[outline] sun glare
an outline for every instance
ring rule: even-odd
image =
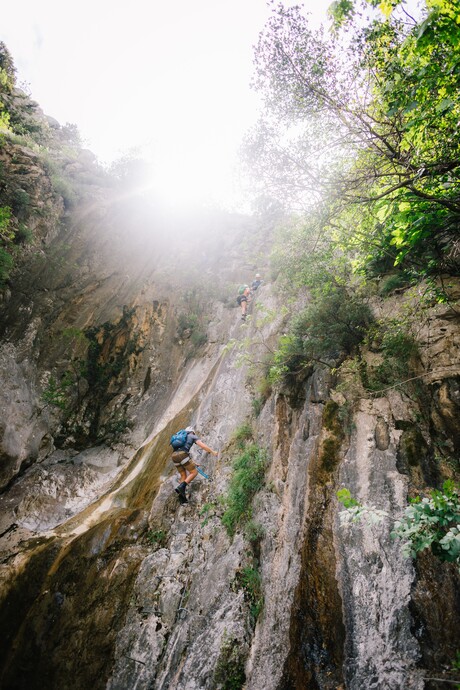
[[[227,160],[223,162],[214,156],[212,151],[208,149],[191,149],[181,153],[172,153],[156,157],[153,164],[155,170],[151,183],[152,191],[160,200],[169,205],[175,205],[206,204],[225,199],[227,204],[232,204],[232,193],[233,185],[230,165]]]
[[[195,3],[179,0],[175,3],[155,3],[155,19],[152,23],[152,2],[140,0],[133,11],[122,2],[81,0],[72,17],[74,35],[85,36],[84,49],[76,42],[69,41],[64,18],[56,10],[56,0],[25,0],[20,3],[8,3],[2,15],[3,38],[17,61],[19,79],[30,83],[32,96],[44,111],[62,124],[72,122],[78,126],[85,146],[93,151],[101,162],[108,166],[132,149],[142,150],[146,141],[155,142],[153,155],[149,158],[156,172],[153,182],[157,194],[170,204],[211,203],[217,201],[221,206],[238,205],[240,201],[233,175],[241,139],[256,118],[258,100],[249,86],[252,73],[253,47],[271,10],[265,0],[199,1]],[[307,4],[315,5],[314,0],[306,0]]]

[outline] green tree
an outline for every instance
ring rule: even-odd
[[[254,86],[264,97],[265,111],[258,125],[248,137],[245,160],[256,174],[259,186],[291,207],[316,209],[317,234],[327,235],[339,248],[355,253],[355,267],[365,269],[372,261],[410,265],[418,272],[460,271],[458,225],[460,218],[460,131],[458,127],[460,112],[460,25],[456,22],[455,3],[448,0],[427,0],[424,15],[418,20],[391,12],[394,3],[381,3],[388,17],[373,18],[365,25],[355,2],[335,3],[336,35],[312,31],[300,8],[277,6],[260,36],[256,52]]]

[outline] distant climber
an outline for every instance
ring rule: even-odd
[[[250,289],[248,285],[244,285],[239,288],[239,294],[237,298],[237,302],[241,308],[241,317],[244,322],[246,319],[247,309],[247,305],[251,298],[251,293]]]
[[[255,292],[258,288],[263,282],[259,273],[256,273],[255,278],[255,279],[251,284],[251,292]]]
[[[218,452],[213,450],[200,440],[192,426],[189,426],[184,429],[179,431],[171,437],[170,443],[174,449],[171,457],[172,461],[180,475],[181,482],[175,490],[179,497],[180,504],[184,504],[188,502],[186,495],[187,486],[194,480],[198,473],[197,467],[190,457],[190,450],[193,444],[195,444],[207,452],[211,453],[212,455],[217,456]]]

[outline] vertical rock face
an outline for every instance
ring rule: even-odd
[[[274,393],[264,379],[267,353],[272,352],[284,327],[282,304],[269,279],[270,229],[254,219],[212,212],[185,219],[167,212],[133,188],[121,190],[97,165],[91,153],[74,146],[75,133],[46,118],[24,94],[2,84],[2,102],[30,139],[5,136],[0,149],[0,197],[11,212],[11,239],[18,263],[0,290],[0,687],[5,690],[344,690],[434,690],[445,685],[432,680],[446,673],[460,646],[458,570],[425,552],[414,563],[402,556],[400,544],[390,538],[391,527],[411,495],[457,476],[460,441],[460,329],[457,310],[442,304],[427,310],[419,327],[421,386],[413,397],[396,387],[376,396],[359,389],[351,406],[335,389],[334,371],[321,366]],[[170,464],[170,434],[192,423],[208,445],[221,451],[217,459],[192,451],[210,478],[197,477],[189,489],[189,503],[180,507],[175,489],[178,476]],[[242,325],[233,291],[257,269],[267,273],[250,306],[250,318]],[[377,522],[346,522],[335,494],[344,487],[370,511],[385,516]],[[244,455],[263,463],[261,472],[250,476]],[[229,528],[230,497],[240,512]],[[460,296],[453,280],[452,301]]]
[[[412,563],[402,555],[400,545],[391,542],[389,534],[391,527],[387,519],[377,524],[335,525],[335,541],[340,554],[338,574],[344,609],[345,627],[347,631],[345,673],[348,688],[378,688],[389,687],[424,688],[419,672],[416,667],[420,651],[411,629],[411,618],[408,607],[414,576]],[[390,406],[370,403],[361,408],[356,417],[356,428],[351,437],[350,446],[340,470],[340,481],[363,503],[394,515],[401,514],[406,504],[407,481],[396,469],[397,435],[390,436],[388,447],[382,451],[383,420],[391,418]]]
[[[14,290],[4,290],[0,324],[0,363],[4,385],[0,393],[0,487],[5,487],[35,461],[53,464],[72,461],[73,465],[83,462],[112,475],[151,431],[151,420],[160,413],[183,364],[198,350],[204,353],[207,330],[212,337],[207,294],[223,296],[214,306],[214,316],[227,318],[228,281],[234,280],[234,244],[250,230],[257,233],[251,222],[240,217],[210,214],[188,220],[167,217],[141,197],[119,201],[117,189],[93,186],[79,206],[64,212],[61,199],[52,188],[50,179],[34,152],[18,152],[4,147],[5,185],[15,189],[17,160],[32,176],[28,191],[30,197],[31,219],[37,245],[25,252],[14,276]],[[48,233],[33,226],[41,198],[49,202],[43,217]],[[224,325],[216,337],[226,342],[227,332]],[[104,444],[104,453],[90,449]],[[213,265],[221,266],[221,271],[214,271]],[[37,166],[41,175],[32,175]]]
[[[308,454],[308,482],[306,516],[300,553],[301,569],[296,587],[290,622],[289,637],[289,652],[285,661],[280,688],[305,687],[338,688],[343,682],[343,657],[344,629],[342,617],[342,603],[336,576],[337,563],[333,535],[333,522],[336,509],[333,477],[339,458],[343,432],[335,417],[337,410],[331,400],[325,404],[330,377],[318,372],[312,377],[311,387],[307,392],[307,417],[302,436],[310,438],[311,430],[316,427],[316,442],[312,452]],[[319,388],[324,392],[319,400],[315,392]],[[311,423],[315,416],[317,420],[313,428]]]
[[[427,553],[414,564],[402,556],[400,544],[390,539],[391,523],[405,508],[408,493],[434,485],[455,473],[439,460],[436,444],[454,455],[459,448],[459,362],[446,351],[460,343],[458,322],[435,308],[424,336],[421,363],[435,362],[437,375],[427,378],[421,403],[391,389],[379,398],[359,398],[352,410],[330,398],[335,378],[327,367],[316,369],[294,387],[259,397],[255,391],[260,364],[283,330],[282,308],[269,280],[257,292],[246,324],[242,325],[232,289],[253,266],[241,265],[241,244],[247,235],[262,254],[264,229],[246,218],[206,217],[184,225],[156,216],[141,202],[120,205],[109,188],[94,194],[93,202],[67,216],[42,256],[31,254],[2,308],[0,457],[2,562],[0,567],[1,683],[2,688],[193,690],[244,687],[248,690],[424,688],[424,677],[446,670],[460,643],[455,613],[460,584],[454,566],[437,564]],[[198,477],[191,486],[189,504],[180,507],[174,489],[177,479],[170,462],[169,435],[192,422],[205,442],[221,451],[217,459],[197,454],[211,480]],[[262,480],[250,488],[255,497],[233,532],[222,521],[243,434],[266,455]],[[386,514],[379,523],[341,523],[336,491],[345,486],[362,503]]]
[[[296,592],[302,570],[302,548],[309,511],[309,466],[313,457],[317,454],[321,427],[322,406],[309,400],[312,385],[310,381],[307,391],[307,401],[301,411],[291,411],[285,399],[278,398],[274,407],[274,420],[266,417],[261,421],[274,431],[267,439],[274,450],[269,476],[276,487],[274,495],[264,494],[256,516],[265,527],[267,535],[262,544],[261,557],[265,602],[264,614],[256,630],[250,658],[249,688],[277,688],[282,680],[284,664],[290,648],[290,617],[285,614],[294,608]],[[308,434],[304,433],[308,423]]]
[[[265,479],[254,499],[253,520],[263,527],[259,540],[250,542],[241,529],[231,538],[222,525],[219,497],[226,494],[235,450],[232,435],[251,415],[251,395],[247,385],[247,365],[241,366],[239,349],[216,344],[189,363],[156,421],[150,438],[110,485],[105,495],[71,520],[46,533],[46,543],[34,546],[34,535],[11,552],[5,570],[3,609],[6,617],[22,592],[29,592],[10,625],[2,679],[4,688],[41,688],[45,677],[50,688],[193,689],[230,687],[261,688],[425,688],[423,669],[442,664],[458,633],[445,614],[458,598],[458,577],[450,567],[444,568],[445,599],[432,597],[440,571],[430,559],[416,567],[402,556],[400,546],[389,538],[390,519],[374,524],[341,524],[335,491],[344,484],[362,503],[398,516],[406,505],[409,477],[398,470],[402,441],[413,411],[398,393],[373,401],[362,401],[354,417],[351,435],[344,434],[339,405],[329,400],[330,375],[319,369],[302,384],[303,396],[295,395],[295,405],[286,393],[269,397],[253,425],[257,443],[268,450]],[[169,433],[192,418],[208,445],[224,450],[218,458],[204,462],[210,481],[198,477],[191,489],[189,505],[179,507],[168,460]],[[253,306],[253,322],[242,328],[251,342],[251,358],[256,359],[280,328],[277,319],[258,327],[257,318],[277,305],[267,285]],[[253,594],[244,583],[242,572],[257,566],[264,605],[257,619],[253,612]],[[226,324],[229,339],[243,337],[236,313]],[[449,641],[437,630],[441,619],[449,624]]]
[[[26,222],[29,229],[41,246],[48,244],[57,234],[64,208],[63,200],[54,190],[49,176],[43,166],[43,161],[40,156],[29,148],[16,143],[11,143],[0,148],[0,186],[1,204],[9,206],[16,215],[18,222]]]

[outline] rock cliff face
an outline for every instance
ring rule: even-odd
[[[434,688],[459,649],[459,576],[452,565],[435,562],[428,553],[414,563],[402,556],[400,545],[390,539],[391,521],[404,510],[409,494],[454,475],[454,468],[434,452],[441,442],[453,458],[459,449],[460,328],[457,311],[442,305],[427,310],[421,328],[421,394],[413,400],[396,387],[376,397],[357,391],[351,408],[336,390],[335,373],[319,366],[293,388],[256,394],[259,366],[283,330],[283,312],[279,294],[268,279],[257,293],[248,322],[242,326],[232,292],[242,277],[265,265],[270,229],[249,218],[214,213],[186,219],[168,215],[141,195],[121,199],[116,187],[88,184],[82,199],[70,210],[49,189],[45,170],[31,176],[42,181],[31,195],[52,205],[39,247],[25,253],[2,302],[0,459],[1,463],[1,687],[6,689],[165,689],[245,688],[249,690]],[[220,449],[219,459],[201,458],[210,479],[196,478],[188,505],[178,506],[168,440],[173,431],[192,422],[208,445]],[[263,479],[254,487],[251,513],[230,534],[221,520],[234,470],[231,465],[248,444],[265,452]],[[336,491],[345,485],[361,501],[390,515],[378,524],[341,524]],[[35,157],[22,149],[21,165],[35,171]],[[389,309],[396,309],[404,297],[395,297]]]

